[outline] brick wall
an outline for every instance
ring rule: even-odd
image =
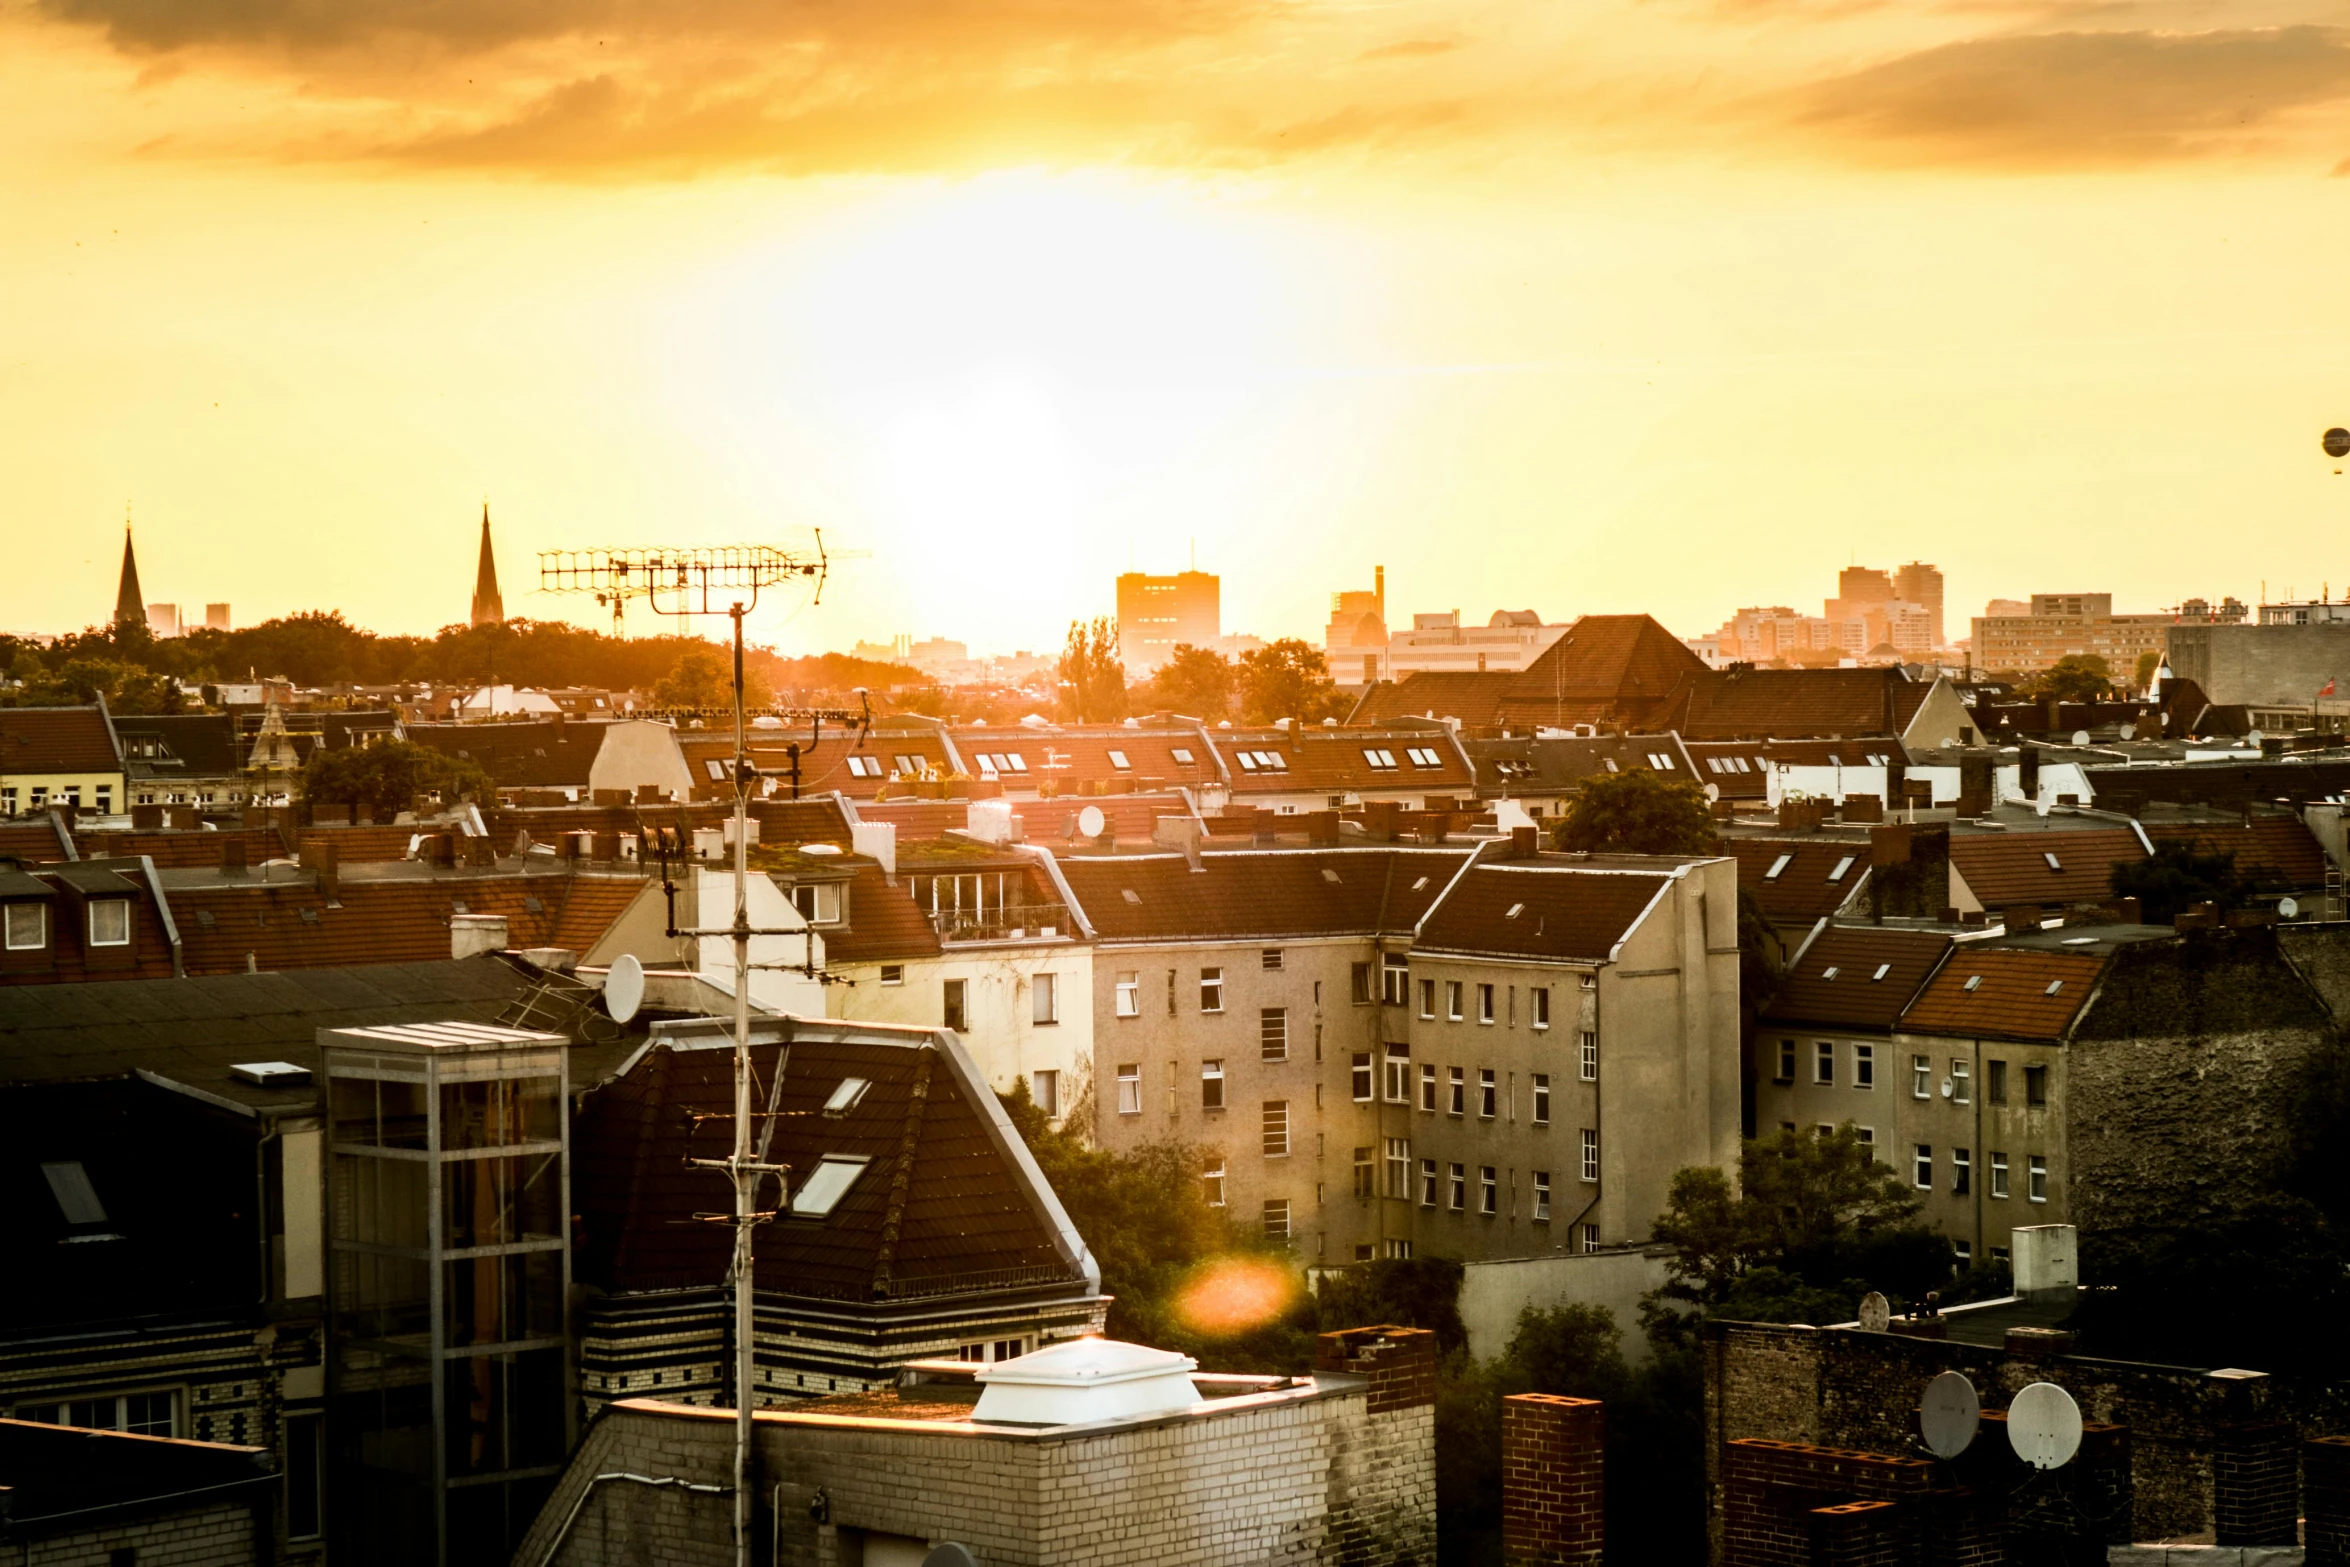
[[[127,1548],[135,1552],[137,1567],[250,1567],[258,1558],[255,1548],[254,1509],[245,1503],[230,1502],[113,1527],[26,1541],[22,1548],[21,1567],[111,1567],[113,1552]]]
[[[2299,1543],[2298,1435],[2290,1423],[2275,1421],[2224,1425],[2218,1430],[2212,1456],[2215,1542],[2220,1545],[2291,1545]]]
[[[1436,1335],[1430,1330],[1382,1325],[1319,1334],[1315,1370],[1362,1377],[1369,1381],[1368,1400],[1371,1414],[1434,1403],[1437,1356]]]
[[[2350,1437],[2325,1437],[2306,1442],[2301,1450],[2307,1567],[2350,1567]]]
[[[1604,1408],[1598,1401],[1527,1393],[1504,1398],[1502,1411],[1503,1547],[1506,1567],[1566,1567],[1566,1563],[1597,1567],[1604,1557]]]

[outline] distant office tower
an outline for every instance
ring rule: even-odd
[[[116,627],[127,628],[146,624],[146,609],[141,593],[130,527],[126,524],[124,549],[119,578],[117,604],[112,618]]]
[[[1388,677],[1387,658],[1390,636],[1385,617],[1384,568],[1376,565],[1372,590],[1347,590],[1332,594],[1332,610],[1325,637],[1325,658],[1330,675],[1341,685],[1369,684]]]
[[[1932,648],[1944,647],[1944,581],[1942,573],[1933,565],[1914,561],[1897,569],[1894,578],[1897,597],[1904,602],[1918,606],[1927,612]]]
[[[208,603],[206,607],[205,629],[226,632],[232,629],[231,608],[229,603]]]
[[[1220,580],[1215,574],[1187,571],[1167,577],[1128,572],[1117,578],[1117,621],[1121,657],[1129,672],[1148,671],[1167,662],[1178,644],[1207,648],[1221,636]]]
[[[2109,673],[2126,682],[2134,679],[2136,663],[2145,652],[2162,653],[2175,616],[2171,613],[2114,614],[2111,593],[2034,594],[2022,613],[2001,613],[2002,601],[1993,601],[1992,612],[1973,621],[1972,662],[1985,671],[2027,673],[2048,668],[2067,655],[2092,655],[2104,659]]]
[[[158,603],[145,606],[145,621],[152,635],[158,639],[176,637],[181,633],[180,613],[177,604]]]
[[[470,624],[476,626],[501,623],[504,619],[491,540],[488,508],[485,501],[483,510],[476,586],[471,607]]]
[[[1880,570],[1854,566],[1840,570],[1837,597],[1850,603],[1879,602],[1897,597],[1890,574]]]

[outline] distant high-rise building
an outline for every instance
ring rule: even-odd
[[[1128,671],[1148,671],[1168,662],[1178,644],[1208,649],[1221,634],[1219,577],[1194,570],[1166,576],[1126,572],[1116,582],[1118,636],[1121,657]]]
[[[152,635],[159,639],[179,636],[182,630],[179,606],[165,602],[145,605],[145,621]]]
[[[1387,659],[1390,637],[1385,615],[1384,567],[1375,565],[1372,590],[1346,590],[1332,595],[1332,610],[1325,637],[1325,659],[1333,680],[1345,685],[1369,685],[1388,676]]]
[[[2027,673],[2047,669],[2066,656],[2091,655],[2104,659],[2110,673],[2125,681],[2132,680],[2140,655],[2163,652],[2169,628],[2177,621],[2175,613],[2115,614],[2110,593],[2034,594],[2021,613],[2001,611],[2002,601],[1994,601],[1989,614],[1974,619],[1971,652],[1973,665],[1986,671]]]
[[[485,501],[482,518],[477,583],[472,602],[470,622],[475,627],[501,623],[504,618],[501,597],[498,586],[491,538],[488,508]]]
[[[1944,647],[1944,576],[1935,565],[1914,561],[1898,568],[1894,575],[1896,598],[1917,606],[1927,611],[1932,648]]]
[[[1895,586],[1889,574],[1878,569],[1853,566],[1840,570],[1837,598],[1853,604],[1884,601],[1896,597]]]
[[[119,579],[117,603],[112,620],[117,627],[126,629],[145,625],[147,621],[146,609],[139,582],[130,528],[126,522],[124,548]]]
[[[226,632],[232,629],[231,608],[229,603],[208,603],[206,607],[205,629]]]

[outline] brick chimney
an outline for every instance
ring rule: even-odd
[[[1370,1383],[1367,1412],[1373,1416],[1408,1408],[1434,1405],[1437,1356],[1435,1334],[1429,1330],[1387,1325],[1324,1332],[1318,1336],[1315,1370],[1367,1378]]]
[[[329,839],[305,838],[299,845],[299,861],[301,868],[316,873],[320,892],[329,903],[339,901],[339,845]]]
[[[1506,1396],[1502,1408],[1503,1558],[1506,1567],[1598,1567],[1604,1556],[1604,1407],[1599,1401],[1538,1394]]]
[[[242,876],[248,871],[248,842],[240,831],[223,835],[220,847],[220,865],[224,876]]]
[[[1539,828],[1532,825],[1519,825],[1512,828],[1510,834],[1510,858],[1517,860],[1530,860],[1539,856]]]
[[[452,959],[460,959],[503,950],[509,945],[508,921],[505,915],[457,914],[450,919]]]

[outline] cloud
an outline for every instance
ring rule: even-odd
[[[2071,32],[1968,40],[1926,49],[1805,87],[1785,101],[1795,126],[1835,138],[1855,155],[2059,167],[2155,162],[2248,148],[2292,112],[2350,97],[2350,29],[2305,25],[2181,34],[2146,32]]]
[[[1421,38],[1401,41],[1363,51],[1358,58],[1365,62],[1395,59],[1424,58],[1453,52],[1462,46],[1460,40],[1449,38]]]

